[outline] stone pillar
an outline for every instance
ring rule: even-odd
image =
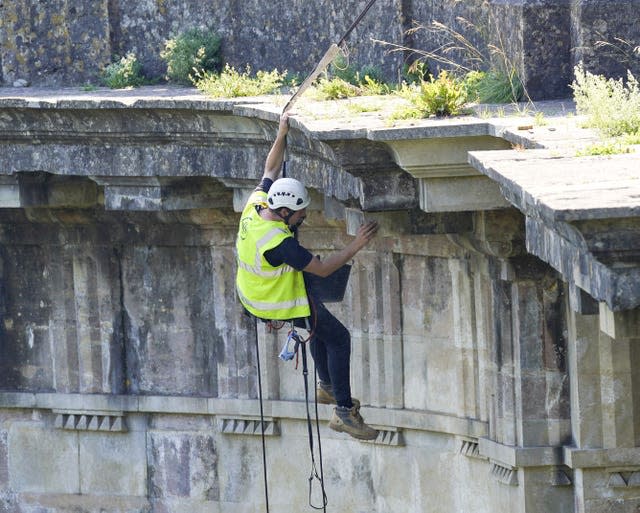
[[[626,513],[637,510],[640,503],[639,440],[638,424],[640,388],[637,370],[640,364],[640,353],[638,346],[640,335],[640,310],[613,312],[603,303],[597,309],[594,302],[586,307],[573,299],[568,310],[569,356],[569,368],[571,377],[572,445],[564,448],[565,463],[574,469],[574,500],[576,513],[593,513],[605,511]]]
[[[353,321],[352,340],[352,386],[354,395],[361,398],[363,403],[381,407],[400,408],[404,407],[403,382],[403,350],[400,299],[399,270],[391,252],[377,252],[372,249],[359,252],[351,274],[351,297],[346,299],[346,307]]]
[[[495,24],[492,36],[492,43],[505,52],[510,62],[516,66],[528,94],[533,100],[566,97],[570,95],[568,85],[571,81],[570,0],[491,0],[491,7]],[[493,58],[499,62],[502,58],[498,55]]]
[[[557,448],[569,437],[568,382],[563,317],[559,309],[564,290],[555,273],[538,260],[529,256],[502,259],[489,267],[493,282],[491,357],[492,384],[487,389],[490,416],[489,438],[480,440],[480,455],[488,458],[492,466],[492,474],[503,484],[517,488],[518,504],[514,505],[514,512],[567,511],[571,504],[570,479],[562,468]]]

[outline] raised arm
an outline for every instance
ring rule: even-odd
[[[324,260],[320,260],[318,257],[314,257],[304,270],[313,274],[324,277],[329,275],[353,258],[355,254],[368,244],[378,231],[378,222],[371,221],[364,224],[359,228],[355,238],[342,250],[332,254]]]
[[[286,138],[289,128],[288,120],[289,114],[287,113],[283,113],[280,119],[278,131],[276,138],[270,150],[266,160],[263,177],[269,178],[275,181],[278,177],[281,171],[286,145]]]

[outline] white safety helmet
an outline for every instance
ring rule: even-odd
[[[277,210],[278,208],[285,207],[293,211],[301,210],[307,207],[310,202],[309,194],[303,184],[297,180],[292,178],[280,178],[273,183],[269,190],[267,200],[270,209]]]

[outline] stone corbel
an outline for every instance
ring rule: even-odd
[[[145,211],[180,211],[198,209],[228,207],[232,203],[231,194],[220,181],[206,177],[193,177],[173,178],[122,176],[115,177],[93,176],[92,180],[104,188],[104,204],[106,210]]]
[[[0,208],[19,208],[22,206],[20,200],[20,189],[17,175],[2,175],[0,178]]]
[[[438,137],[410,140],[389,140],[385,142],[390,149],[396,163],[418,181],[419,207],[426,212],[453,212],[479,210],[488,210],[506,208],[509,204],[502,195],[498,185],[478,172],[467,163],[469,150],[494,150],[510,148],[510,144],[501,139],[487,135],[463,135],[454,137]]]
[[[112,411],[108,412],[94,411],[68,410],[53,410],[55,417],[54,426],[59,429],[69,430],[84,431],[117,432],[125,432],[128,431],[123,412],[116,412]]]
[[[128,177],[120,176],[108,177],[92,176],[91,178],[99,185],[104,187],[104,201],[106,210],[154,211],[162,210],[162,194],[160,180],[156,177]]]
[[[259,418],[239,417],[220,417],[219,422],[220,432],[224,434],[237,435],[244,435],[261,436],[262,432],[261,419]],[[264,432],[266,436],[280,436],[280,431],[279,426],[276,420],[270,417],[264,417]]]
[[[380,142],[363,139],[325,141],[333,151],[335,162],[345,173],[339,179],[323,180],[323,187],[329,195],[344,199],[355,198],[363,210],[370,211],[383,211],[412,209],[418,206],[416,184],[413,177],[400,167],[394,161],[386,145]]]

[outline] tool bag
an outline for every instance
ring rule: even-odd
[[[331,303],[340,302],[343,300],[350,274],[351,264],[345,264],[329,276],[323,277],[309,273],[303,272],[307,294],[317,298],[324,303]]]

